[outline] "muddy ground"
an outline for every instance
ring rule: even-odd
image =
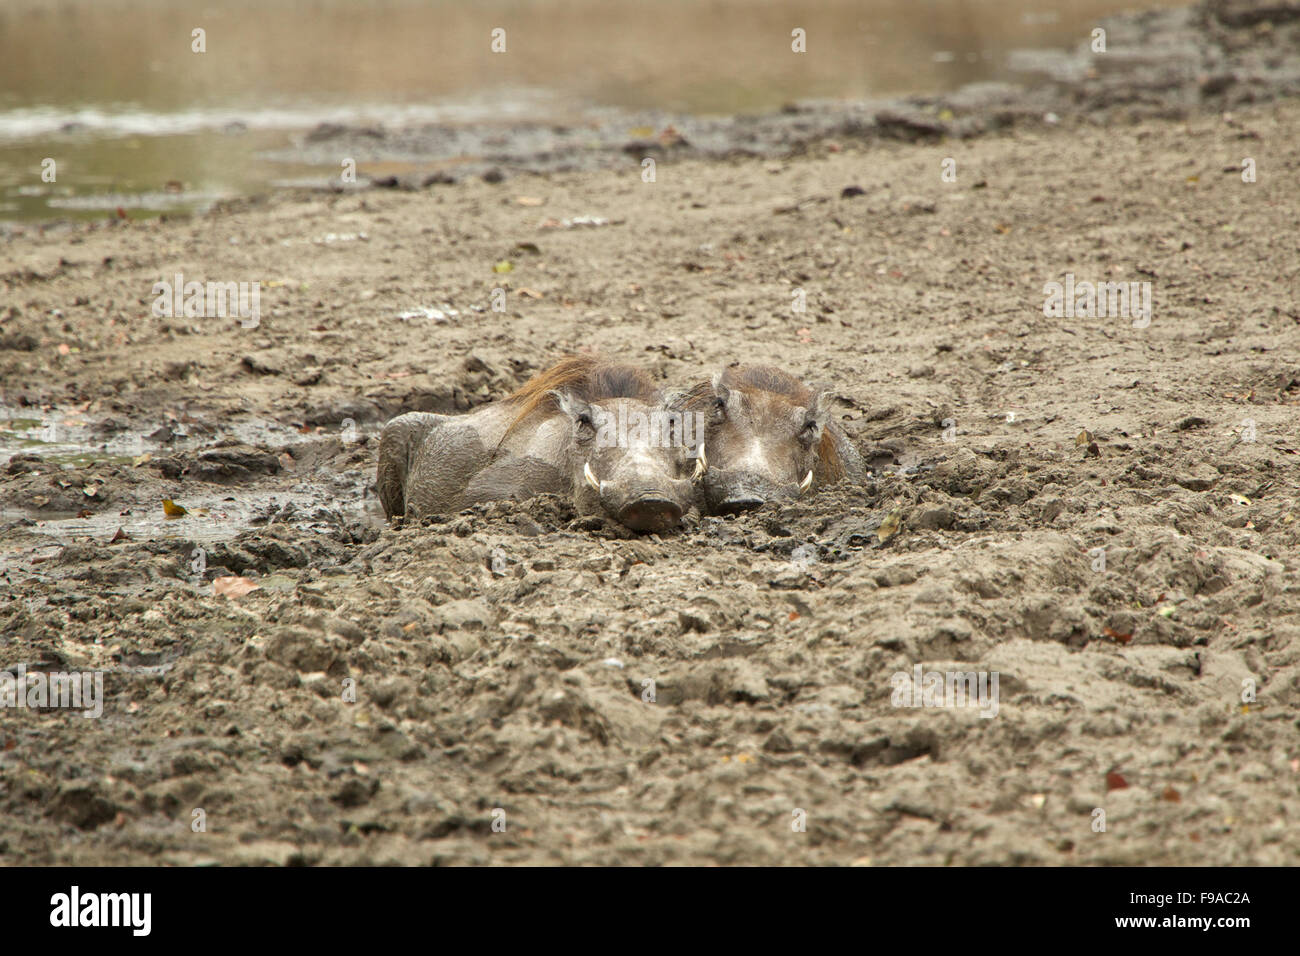
[[[632,155],[623,167],[334,196],[286,195],[229,205],[200,220],[66,227],[5,242],[0,305],[5,457],[0,487],[0,655],[9,669],[103,671],[106,701],[98,720],[65,711],[0,711],[0,862],[50,864],[1295,864],[1300,862],[1300,559],[1300,301],[1300,101],[1286,100],[1103,126],[1084,118],[925,143],[820,140],[795,157],[719,160],[661,157],[651,184]],[[399,410],[459,411],[504,395],[549,361],[576,348],[642,362],[666,383],[685,384],[734,359],[776,363],[836,390],[843,425],[872,463],[870,480],[736,518],[689,517],[681,534],[644,537],[575,514],[559,499],[483,507],[421,527],[386,529],[372,491],[377,428]],[[181,272],[187,279],[262,282],[262,319],[154,317],[152,284]],[[893,707],[891,676],[916,667],[999,672],[999,709]],[[1152,283],[1152,320],[1044,316],[1045,282],[1077,279]],[[213,579],[232,575],[260,585],[241,597],[215,596]],[[164,497],[190,510],[165,518]]]

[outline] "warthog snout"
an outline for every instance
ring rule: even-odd
[[[684,512],[689,506],[693,492],[691,482],[672,478],[663,473],[647,476],[643,467],[634,477],[642,480],[634,484],[627,483],[626,476],[617,474],[628,469],[616,469],[616,478],[604,481],[597,479],[589,463],[584,470],[584,477],[589,487],[597,493],[602,511],[633,531],[654,533],[670,530],[679,524]],[[648,476],[659,479],[648,484],[643,482]]]
[[[802,483],[785,483],[773,481],[756,472],[736,470],[711,468],[706,475],[704,485],[705,506],[713,513],[726,514],[736,514],[755,509],[772,500],[788,500],[797,497],[811,486],[811,471]]]
[[[676,502],[659,496],[644,496],[628,503],[617,511],[617,520],[630,529],[643,532],[663,532],[675,527],[680,521],[683,508]]]

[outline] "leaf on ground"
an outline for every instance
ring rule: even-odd
[[[165,515],[168,519],[183,517],[188,513],[185,508],[175,503],[170,499],[163,499],[163,508]]]
[[[1076,437],[1075,442],[1076,447],[1084,447],[1089,445],[1095,441],[1094,435],[1085,429],[1080,432]]]
[[[1107,792],[1120,789],[1127,789],[1129,785],[1125,778],[1119,773],[1113,771],[1106,774],[1106,786]]]
[[[214,594],[218,596],[224,595],[234,600],[245,595],[259,587],[255,582],[248,578],[234,576],[216,577],[213,582]]]
[[[878,540],[883,544],[897,533],[901,525],[901,509],[895,509],[883,520],[877,531]]]
[[[1111,638],[1122,644],[1128,644],[1133,638],[1133,633],[1122,633],[1108,626],[1103,628],[1103,635]]]
[[[493,270],[495,273],[502,274],[512,272],[514,268],[513,264],[508,260],[503,260],[498,262],[493,266]]]

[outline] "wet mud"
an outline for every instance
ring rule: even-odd
[[[788,157],[664,158],[650,184],[636,165],[344,195],[285,194],[227,205],[205,219],[59,228],[7,240],[0,283],[0,655],[9,670],[102,672],[103,716],[50,708],[0,711],[0,862],[50,864],[1297,864],[1300,766],[1300,498],[1299,101],[1285,97],[1107,123],[1058,107],[1059,122],[997,128],[980,137],[821,138]],[[662,383],[684,385],[734,360],[774,363],[835,390],[837,422],[866,458],[868,478],[734,517],[687,515],[680,533],[641,536],[549,496],[387,528],[373,490],[378,427],[399,411],[464,411],[505,395],[561,354],[584,347],[641,363]],[[260,323],[153,315],[153,283],[175,275],[263,283]],[[1151,316],[1044,315],[1046,282],[1150,282]],[[998,674],[996,706],[909,706],[895,677],[929,671]]]

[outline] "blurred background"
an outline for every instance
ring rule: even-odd
[[[380,124],[387,128],[433,122],[451,124],[581,123],[627,110],[630,126],[639,111],[698,116],[771,112],[792,101],[866,99],[950,90],[978,80],[1027,80],[1010,69],[1013,50],[1077,47],[1101,17],[1134,8],[1133,0],[535,0],[0,0],[0,221],[103,216],[124,207],[133,217],[168,209],[195,209],[221,197],[253,192],[325,172],[319,167],[267,158],[319,123]],[[807,30],[808,53],[795,57],[789,48],[794,27]],[[490,52],[492,28],[506,29],[506,54]],[[41,160],[57,159],[57,182],[41,182]],[[193,29],[205,30],[206,53],[191,52]],[[1152,0],[1141,7],[1180,5]]]

